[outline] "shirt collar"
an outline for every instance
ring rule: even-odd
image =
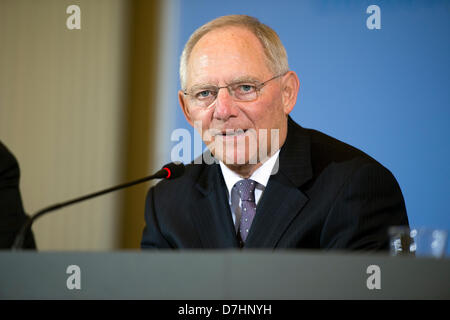
[[[280,150],[279,150],[274,154],[266,161],[251,175],[249,179],[252,179],[265,188],[271,175],[273,169],[275,165],[279,155]],[[231,196],[232,189],[236,182],[243,179],[243,178],[233,171],[228,168],[222,161],[219,161],[220,166],[228,191],[228,195]]]

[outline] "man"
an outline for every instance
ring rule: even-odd
[[[389,244],[387,229],[392,225],[408,225],[403,197],[396,180],[388,170],[361,151],[317,131],[300,127],[288,116],[296,102],[299,85],[298,76],[288,68],[286,52],[275,31],[251,17],[234,15],[215,19],[196,30],[185,46],[180,62],[180,76],[182,89],[179,93],[179,101],[187,121],[199,131],[206,145],[219,163],[194,163],[187,166],[185,175],[174,181],[162,181],[148,191],[145,216],[146,223],[141,244],[142,248],[298,248],[376,250],[387,249]]]
[[[7,249],[11,248],[18,231],[26,219],[26,216],[23,207],[19,187],[20,171],[17,161],[11,152],[5,146],[0,140],[0,249]],[[33,235],[31,231],[29,231],[26,236],[24,243],[24,247],[28,249],[35,249],[36,247]]]

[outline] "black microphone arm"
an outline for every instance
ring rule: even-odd
[[[11,248],[13,250],[19,250],[23,248],[26,233],[27,233],[36,219],[45,214],[62,208],[67,206],[93,198],[99,196],[118,190],[123,189],[138,184],[154,179],[174,179],[180,176],[184,173],[184,163],[175,163],[173,162],[166,165],[160,170],[153,175],[129,182],[118,185],[113,187],[89,194],[70,200],[49,206],[39,211],[30,217],[27,216],[27,219],[20,229]]]

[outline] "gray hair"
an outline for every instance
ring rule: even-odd
[[[187,66],[190,55],[195,45],[204,35],[213,30],[229,26],[239,26],[247,29],[253,33],[258,38],[262,45],[267,59],[267,65],[271,71],[277,74],[283,74],[289,70],[287,55],[286,51],[277,33],[270,27],[262,23],[257,19],[253,17],[245,15],[227,15],[215,19],[207,23],[200,27],[191,35],[184,48],[180,60],[180,70],[179,68],[181,86],[184,91],[186,88]]]

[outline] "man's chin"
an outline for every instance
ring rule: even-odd
[[[226,149],[225,152],[220,152],[215,154],[214,156],[228,166],[241,166],[252,165],[257,164],[258,160],[257,158],[257,154],[251,155],[250,155],[246,152],[240,152],[236,150],[234,150],[226,152]]]

